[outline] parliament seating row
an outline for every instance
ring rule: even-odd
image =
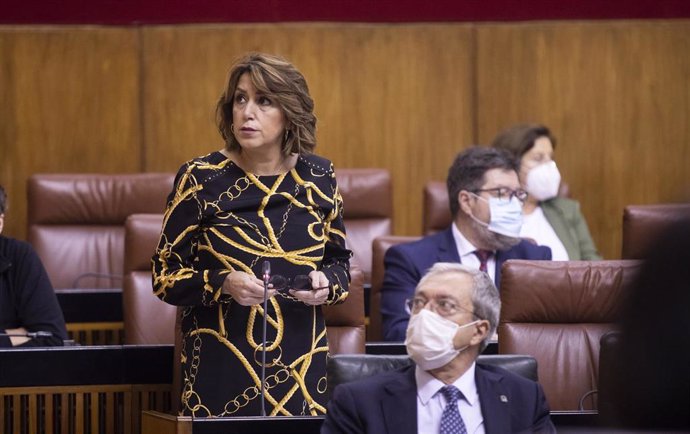
[[[30,211],[30,238],[41,254],[45,246],[51,259],[46,266],[57,267],[62,272],[66,265],[97,266],[98,278],[92,286],[119,285],[113,278],[118,248],[124,276],[123,311],[125,322],[125,341],[135,343],[158,342],[172,343],[175,337],[173,327],[176,310],[151,295],[150,257],[160,230],[161,213],[146,216],[135,215],[134,208],[122,197],[131,197],[149,203],[156,201],[139,190],[143,184],[157,184],[162,193],[160,209],[172,184],[172,175],[143,174],[139,175],[92,175],[91,181],[70,175],[34,176],[30,194],[44,190],[35,203],[53,210]],[[499,336],[499,353],[529,353],[539,360],[542,382],[554,409],[596,408],[596,402],[582,400],[596,387],[598,338],[613,326],[616,301],[638,264],[623,261],[579,262],[543,264],[514,262],[505,265],[502,295],[505,299]],[[364,205],[345,215],[350,237],[357,226],[346,219],[358,219],[363,236],[357,240],[358,246],[371,256],[371,321],[367,333],[369,341],[380,340],[380,288],[383,278],[383,256],[388,247],[396,243],[413,240],[417,237],[385,237],[391,226],[389,204],[368,216]],[[366,273],[356,272],[358,263],[353,261],[353,292],[348,302],[326,313],[329,335],[335,352],[364,352],[363,283]],[[641,253],[649,230],[637,223],[639,215],[655,226],[662,225],[651,216],[659,209],[669,214],[660,221],[672,220],[676,214],[690,212],[690,204],[626,207],[625,226],[630,228],[623,245]],[[357,184],[373,176],[375,186],[387,185],[376,204],[384,203],[383,195],[390,201],[390,179],[387,173],[366,169],[354,169],[350,177],[341,169],[338,175],[347,210],[348,196],[356,204],[366,204],[365,193],[354,194],[373,184]],[[82,216],[75,220],[80,226],[93,217],[98,224],[86,229],[68,227],[69,215]],[[116,198],[111,207],[98,210],[89,206],[89,197],[97,197],[96,206],[104,207],[110,194]],[[81,251],[74,243],[85,241],[88,247],[81,259],[68,256]],[[437,211],[447,207],[447,193],[442,207],[438,185],[435,203]],[[141,319],[152,318],[151,311],[158,311],[159,327]],[[356,258],[366,256],[351,245]],[[109,253],[98,255],[99,246]],[[103,216],[111,212],[117,219]],[[52,246],[52,239],[63,247]],[[140,177],[149,178],[139,185]],[[372,246],[367,248],[366,243],[372,239]],[[442,221],[425,218],[425,222]],[[125,223],[118,223],[124,215]]]
[[[192,418],[175,415],[176,389],[173,377],[174,368],[171,345],[121,346],[37,348],[0,351],[0,427],[0,431],[18,434],[42,432],[49,433],[105,433],[122,434],[190,432],[318,433],[324,417],[220,418]],[[327,372],[328,389],[332,392],[338,384],[409,364],[407,356],[340,355],[329,358]],[[537,362],[533,357],[518,355],[480,355],[479,362],[499,366],[534,380],[538,379]],[[558,429],[567,425],[594,426],[597,422],[596,414],[552,411],[552,418]]]

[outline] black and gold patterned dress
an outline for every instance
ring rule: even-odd
[[[243,306],[233,302],[232,297],[221,292],[222,284],[227,274],[236,269],[261,277],[262,262],[270,260],[272,273],[290,278],[316,270],[323,271],[331,283],[327,304],[341,303],[348,295],[350,251],[345,248],[345,232],[342,219],[342,203],[332,165],[328,160],[312,155],[299,157],[295,167],[287,173],[274,176],[257,176],[245,172],[218,151],[185,163],[177,174],[174,189],[168,200],[160,241],[153,259],[153,283],[155,295],[172,305],[185,306],[181,325],[184,336],[181,358],[182,366],[182,413],[196,416],[235,416],[260,415],[261,353],[263,310],[261,305]],[[309,306],[287,295],[278,294],[268,300],[266,370],[266,415],[315,415],[325,413],[326,393],[325,365],[328,346],[321,306]]]

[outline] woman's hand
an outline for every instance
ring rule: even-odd
[[[244,306],[249,306],[262,303],[264,298],[264,288],[263,281],[254,276],[242,271],[234,271],[227,275],[223,283],[222,293],[231,295],[236,302]],[[272,298],[275,294],[275,290],[269,288],[267,294],[267,298]]]
[[[290,294],[300,301],[308,305],[321,305],[326,302],[330,291],[330,282],[324,273],[320,271],[313,271],[309,273],[312,284],[312,288],[322,288],[320,289],[313,289],[310,291],[300,290],[290,290]]]

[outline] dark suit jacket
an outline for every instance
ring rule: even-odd
[[[450,227],[444,231],[425,237],[420,240],[391,247],[386,253],[384,260],[385,266],[384,281],[381,290],[381,307],[383,338],[387,341],[404,341],[409,317],[404,308],[404,302],[413,296],[416,286],[421,278],[431,266],[438,262],[461,262]],[[527,241],[523,241],[507,251],[498,251],[496,255],[496,263],[495,284],[499,287],[501,266],[508,259],[551,260],[551,251],[549,247],[535,245]]]
[[[416,384],[414,374],[415,367],[414,365],[398,370],[339,385],[335,390],[332,400],[329,402],[327,414],[321,430],[321,434],[349,434],[360,433],[383,434],[413,434],[417,432]],[[555,429],[550,419],[548,405],[542,390],[539,384],[497,367],[477,364],[475,378],[480,401],[486,434],[533,433],[556,433]]]

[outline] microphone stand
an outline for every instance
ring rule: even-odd
[[[265,403],[265,385],[266,375],[265,371],[266,361],[266,348],[267,340],[266,336],[267,330],[267,295],[270,278],[270,261],[264,261],[263,266],[263,282],[264,286],[263,301],[263,315],[262,338],[262,354],[261,358],[262,362],[261,367],[261,416],[266,416]]]

